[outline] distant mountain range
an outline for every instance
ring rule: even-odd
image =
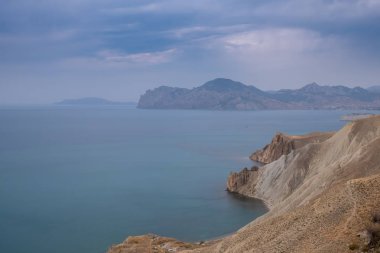
[[[71,99],[66,99],[60,102],[54,104],[59,105],[84,105],[88,106],[107,105],[136,105],[136,103],[132,102],[118,102],[107,100],[102,98],[92,97],[85,97],[87,98]]]
[[[276,91],[263,91],[253,86],[246,85],[229,79],[217,78],[193,89],[179,88],[163,86],[147,91],[141,96],[137,107],[147,109],[197,109],[220,110],[254,110],[277,109],[380,109],[380,86],[376,86],[366,89],[360,87],[350,88],[343,86],[323,86],[313,83],[307,85],[299,89],[284,89]]]

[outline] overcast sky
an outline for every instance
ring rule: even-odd
[[[163,85],[183,87],[193,87],[217,77],[226,77],[267,90],[286,88],[297,88],[314,81],[326,85],[368,86],[380,84],[380,0],[234,0],[80,0],[0,0],[0,104],[15,103],[48,103],[67,98],[94,96],[123,101],[137,101],[140,95],[147,89]]]

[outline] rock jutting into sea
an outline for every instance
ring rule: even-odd
[[[238,172],[231,172],[227,180],[227,191],[231,192],[232,193],[238,193],[238,190],[249,182],[249,181],[257,179],[258,171],[259,168],[257,166],[253,166],[251,169],[245,168],[242,171]]]

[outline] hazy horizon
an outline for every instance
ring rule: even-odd
[[[68,1],[46,0],[37,2],[28,0],[13,0],[0,3],[0,104],[41,104],[58,102],[64,99],[87,97],[98,97],[114,101],[138,101],[139,96],[147,90],[162,85],[191,88],[218,77],[225,77],[265,90],[275,90],[285,88],[299,88],[314,81],[322,85],[338,85],[367,87],[380,84],[380,0],[310,0],[266,1],[196,0],[189,2],[170,0],[146,1],[96,0]]]

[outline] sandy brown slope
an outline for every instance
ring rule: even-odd
[[[205,249],[191,252],[305,252],[352,252],[349,248],[350,245],[356,245],[361,248],[365,248],[365,241],[357,237],[357,234],[362,232],[371,227],[372,223],[373,213],[379,211],[380,201],[380,195],[378,189],[380,189],[380,176],[373,176],[373,177],[354,180],[336,185],[309,203],[290,212],[287,212],[281,215],[267,215],[243,228],[233,235],[224,239],[223,241]]]
[[[351,122],[327,140],[321,143],[315,143],[309,144],[267,165],[262,167],[259,171],[258,179],[254,182],[247,182],[238,192],[248,196],[260,198],[266,201],[274,210],[285,211],[291,208],[296,207],[307,202],[314,197],[330,187],[334,184],[351,179],[372,175],[380,172],[380,116],[375,116],[367,119]]]
[[[258,175],[249,180],[237,190],[244,195],[261,198],[266,201],[271,208],[270,212],[239,230],[234,234],[210,245],[191,250],[179,249],[174,252],[274,252],[351,252],[361,250],[368,250],[374,252],[378,246],[376,239],[378,235],[374,228],[380,225],[376,218],[380,211],[380,116],[375,116],[367,119],[351,122],[327,140],[321,143],[310,144],[298,149],[263,167],[258,171]],[[358,237],[359,232],[363,238]]]

